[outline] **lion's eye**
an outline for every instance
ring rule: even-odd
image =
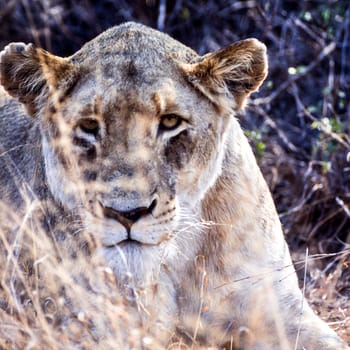
[[[99,124],[97,120],[88,118],[87,119],[83,119],[79,122],[78,126],[80,129],[82,131],[87,134],[94,135],[92,136],[96,137],[99,131]]]
[[[180,126],[183,120],[181,117],[175,114],[168,114],[161,116],[161,117],[159,126],[162,131],[168,131],[176,129],[179,125]]]

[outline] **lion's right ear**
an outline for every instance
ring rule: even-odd
[[[35,115],[38,110],[39,99],[50,91],[55,91],[62,82],[67,82],[72,79],[75,71],[75,67],[66,61],[66,59],[55,56],[44,50],[34,47],[33,44],[15,43],[9,43],[0,54],[0,82],[10,95],[16,98],[26,106],[29,115]]]

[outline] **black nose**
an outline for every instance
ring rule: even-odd
[[[117,220],[119,222],[127,229],[128,233],[129,233],[132,225],[142,217],[151,214],[157,203],[156,198],[155,201],[154,199],[149,207],[141,207],[135,208],[131,210],[125,211],[118,211],[111,207],[106,207],[102,205],[103,212],[105,216],[105,217]]]

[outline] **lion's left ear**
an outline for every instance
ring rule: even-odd
[[[252,93],[258,89],[266,77],[267,73],[267,63],[266,46],[256,39],[246,39],[233,44],[218,51],[205,55],[197,63],[181,65],[190,82],[210,99],[213,103],[217,103],[220,95],[230,92],[234,98],[234,107],[237,111],[242,108],[247,97]]]

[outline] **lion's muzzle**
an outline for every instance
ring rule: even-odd
[[[124,226],[127,231],[129,240],[131,238],[130,233],[132,225],[136,222],[142,217],[149,215],[151,215],[153,211],[157,204],[157,200],[155,198],[148,207],[143,206],[141,207],[134,208],[130,210],[126,211],[122,211],[114,209],[115,208],[104,206],[101,202],[102,211],[105,217],[111,219],[117,220],[118,222]]]

